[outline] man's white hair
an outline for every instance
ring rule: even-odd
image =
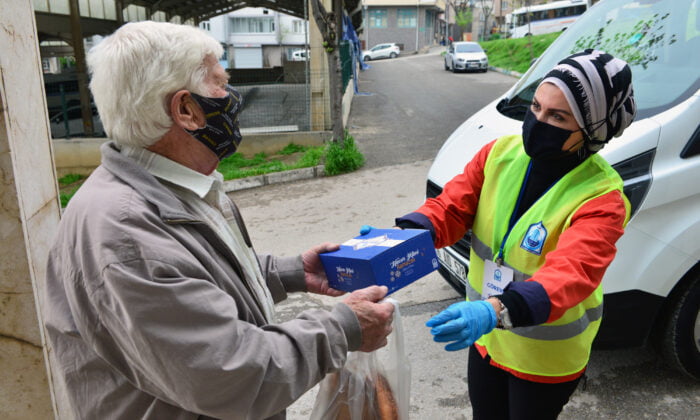
[[[173,124],[169,110],[169,100],[172,94],[182,89],[207,96],[204,86],[207,68],[203,61],[208,55],[218,59],[224,54],[220,43],[196,27],[161,22],[145,21],[125,24],[89,51],[87,61],[91,75],[90,88],[102,122],[108,136],[117,143],[139,147],[149,147],[163,137]]]

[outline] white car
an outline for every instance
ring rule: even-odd
[[[488,58],[485,51],[477,42],[455,42],[448,46],[444,59],[444,66],[445,70],[451,70],[456,73],[458,70],[469,71],[469,70],[485,72],[488,70]]]
[[[541,79],[558,61],[574,52],[589,48],[601,49],[627,61],[632,68],[634,92],[638,110],[636,119],[621,137],[612,139],[600,153],[620,174],[624,181],[624,190],[632,205],[632,218],[617,245],[618,253],[604,276],[604,317],[594,345],[598,348],[627,347],[653,343],[671,366],[696,379],[700,378],[700,0],[605,0],[594,5],[557,39],[508,92],[470,117],[451,135],[440,149],[428,174],[427,196],[437,196],[446,182],[462,171],[465,165],[482,146],[502,135],[520,133],[525,112]],[[441,274],[459,291],[464,292],[469,263],[470,238],[468,234],[456,244],[440,250]]]
[[[306,61],[308,56],[307,55],[307,51],[303,50],[298,50],[291,53],[291,61]]]
[[[385,43],[376,45],[369,50],[362,51],[362,57],[363,61],[367,61],[374,60],[380,58],[394,58],[400,56],[400,47],[395,43]]]

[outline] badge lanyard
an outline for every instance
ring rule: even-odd
[[[515,216],[520,205],[531,169],[532,163],[530,162],[520,189],[517,201],[515,207],[512,211],[507,231],[502,241],[497,255],[494,262],[488,259],[484,260],[484,265],[482,289],[481,295],[482,299],[488,299],[490,296],[503,294],[505,289],[513,280],[513,269],[506,266],[502,266],[503,260],[504,245],[515,224],[516,220]]]
[[[507,240],[513,228],[517,221],[516,217],[517,211],[523,198],[528,179],[531,171],[532,165],[532,159],[529,164],[522,184],[520,190],[516,203],[511,215],[509,222],[508,229],[502,241],[497,255],[495,259],[496,264],[500,267],[503,263],[503,257],[504,247]],[[545,195],[559,180],[555,180],[540,196],[541,197]]]
[[[482,288],[482,299],[486,299],[492,295],[502,295],[508,285],[513,281],[514,271],[511,267],[503,266],[504,248],[505,244],[517,221],[516,215],[523,199],[525,190],[532,166],[532,161],[530,161],[520,189],[519,195],[509,221],[508,228],[500,245],[498,253],[494,261],[488,260],[484,260],[484,274]],[[556,183],[556,181],[546,189],[542,195],[546,194]]]
[[[509,223],[507,232],[506,232],[502,241],[497,255],[495,259],[496,264],[500,267],[503,263],[503,258],[504,246],[516,222],[516,217],[517,211],[520,206],[521,201],[524,195],[525,187],[527,183],[531,170],[532,166],[532,161],[530,161],[523,181],[521,185],[520,191],[514,208],[512,211]]]

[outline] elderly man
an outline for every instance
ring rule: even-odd
[[[93,76],[90,86],[105,128],[112,141],[102,147],[102,162],[73,198],[64,215],[48,262],[45,322],[58,376],[63,381],[76,417],[87,419],[249,419],[284,418],[284,409],[324,377],[344,365],[348,351],[372,351],[386,344],[394,305],[381,301],[387,290],[376,286],[352,293],[330,311],[309,309],[290,322],[275,324],[273,303],[285,299],[288,292],[310,292],[333,296],[343,294],[329,287],[317,254],[338,248],[324,243],[296,257],[279,258],[255,253],[237,208],[222,191],[222,175],[216,171],[220,159],[233,153],[240,141],[237,116],[242,97],[229,87],[227,74],[217,61],[223,52],[219,43],[196,28],[165,23],[144,22],[127,24],[94,48],[87,59]]]

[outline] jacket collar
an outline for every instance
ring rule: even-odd
[[[199,222],[199,220],[193,217],[174,194],[166,188],[151,174],[144,168],[131,159],[121,154],[115,142],[110,141],[101,145],[101,163],[104,168],[135,190],[150,203],[154,205],[158,210],[160,217],[165,221],[181,220],[187,222]]]

